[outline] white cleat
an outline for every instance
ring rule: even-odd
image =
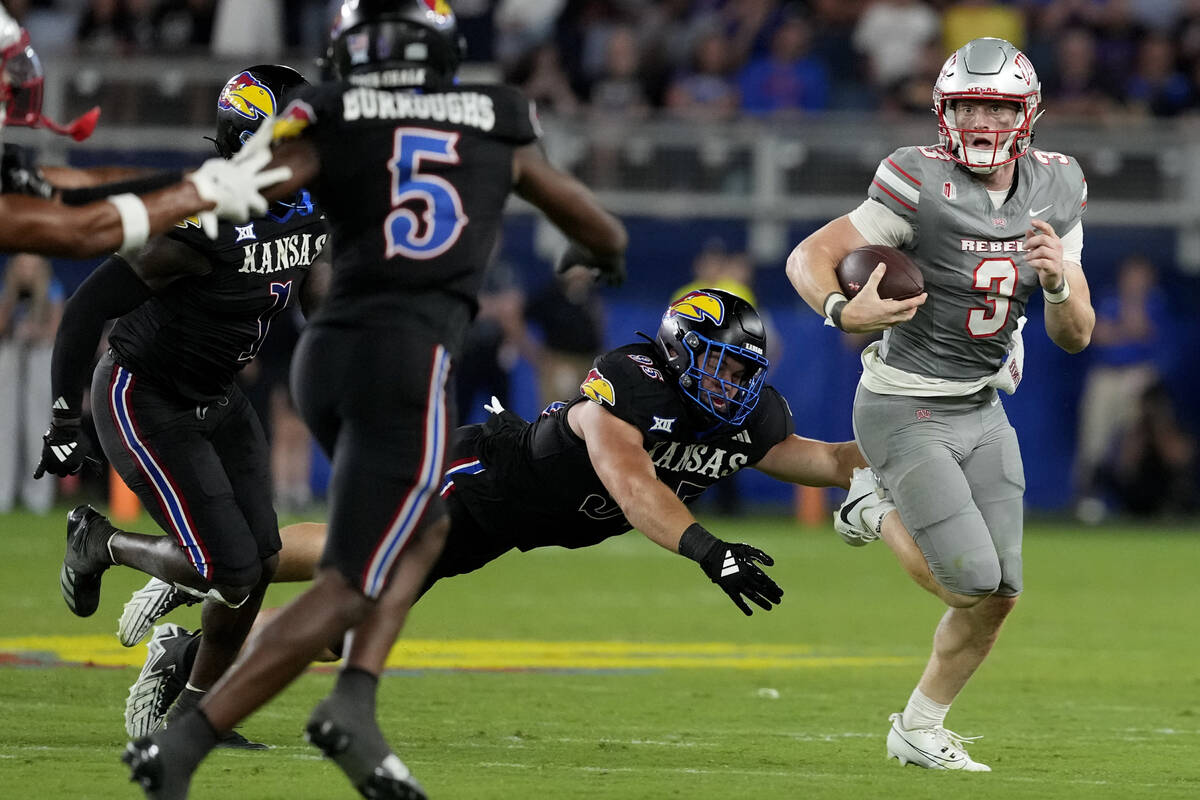
[[[846,500],[833,515],[834,529],[848,545],[859,547],[879,539],[883,517],[896,508],[880,485],[875,474],[870,468],[856,468],[853,472],[851,483]]]
[[[896,713],[888,717],[892,724],[887,739],[888,759],[895,758],[903,765],[911,764],[930,769],[961,770],[971,772],[991,772],[990,766],[972,760],[964,746],[981,737],[962,737],[940,726],[932,728],[908,730],[901,728],[902,714]]]
[[[170,584],[152,577],[144,587],[136,591],[126,603],[118,624],[118,638],[124,647],[132,647],[142,640],[155,622],[177,607],[197,603],[198,599],[189,595]]]

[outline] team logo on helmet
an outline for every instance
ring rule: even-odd
[[[700,290],[695,290],[685,295],[672,303],[668,310],[668,314],[673,316],[677,315],[696,321],[711,320],[717,325],[723,324],[725,312],[724,303],[719,297]]]
[[[611,406],[615,404],[615,391],[611,382],[605,378],[597,369],[592,368],[580,387],[581,393],[593,401],[602,405],[607,404]]]
[[[452,12],[447,0],[422,0],[425,6],[426,6],[432,11],[440,16],[449,16]]]
[[[229,81],[223,89],[218,100],[218,108],[231,110],[250,120],[263,119],[274,114],[277,107],[276,99],[271,89],[254,78],[250,71],[244,71]]]

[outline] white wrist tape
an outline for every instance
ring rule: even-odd
[[[1070,287],[1064,273],[1062,284],[1054,293],[1043,288],[1043,292],[1045,301],[1051,304],[1060,304],[1066,301],[1070,295]]]
[[[826,318],[831,318],[833,308],[838,302],[847,301],[849,300],[842,292],[831,292],[826,298],[824,302],[823,313]]]
[[[147,209],[141,199],[136,195],[129,193],[113,195],[106,198],[117,210],[121,220],[123,233],[123,241],[118,252],[123,256],[128,257],[144,246],[150,235],[150,223]]]

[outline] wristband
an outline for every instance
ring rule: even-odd
[[[679,554],[699,563],[704,559],[714,546],[719,546],[721,541],[707,531],[698,523],[693,523],[685,530],[681,536],[678,547]]]
[[[1066,301],[1070,295],[1070,288],[1065,273],[1062,277],[1062,285],[1056,290],[1052,292],[1043,288],[1043,293],[1045,301],[1051,304],[1060,304]]]
[[[836,328],[843,330],[841,322],[841,316],[848,299],[842,292],[831,292],[826,298],[823,305],[823,310],[825,315]]]
[[[826,297],[823,304],[823,313],[828,318],[832,317],[832,307],[838,303],[848,301],[848,298],[841,291],[835,291],[829,293]]]
[[[147,209],[141,199],[134,194],[126,193],[106,197],[107,201],[115,207],[121,219],[123,239],[119,252],[123,257],[129,257],[143,246],[149,238],[150,228],[150,223]]]

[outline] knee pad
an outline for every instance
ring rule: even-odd
[[[973,505],[968,505],[961,512],[941,521],[913,531],[914,539],[924,554],[935,580],[947,590],[955,594],[975,597],[992,595],[1000,585],[1002,575],[1000,560],[983,519]]]
[[[942,575],[935,572],[935,576],[946,589],[957,594],[975,597],[993,595],[999,586],[1001,578],[1001,567],[994,551],[989,547],[981,547],[959,555],[951,565],[943,565]]]
[[[173,583],[175,588],[187,594],[200,600],[212,600],[233,609],[239,608],[251,595],[256,586],[212,586],[203,591],[178,583]]]
[[[263,563],[256,560],[246,566],[235,569],[214,565],[215,579],[209,582],[205,589],[196,589],[175,582],[175,587],[194,597],[204,600],[210,599],[234,609],[241,606],[260,584],[263,576]]]

